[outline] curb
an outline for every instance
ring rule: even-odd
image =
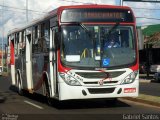
[[[151,81],[152,80],[143,79],[139,79],[140,83],[150,83]]]
[[[141,103],[146,104],[152,105],[153,106],[160,107],[160,97],[148,95],[142,94],[140,94],[139,97],[135,98],[130,97],[122,98],[123,99],[132,101]]]

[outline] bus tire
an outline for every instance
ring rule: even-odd
[[[45,80],[45,90],[46,100],[48,105],[51,106],[53,105],[53,101],[50,96],[50,94],[49,85],[47,80]]]
[[[21,96],[25,93],[23,93],[21,81],[19,71],[16,76],[17,84],[17,91],[20,96]]]

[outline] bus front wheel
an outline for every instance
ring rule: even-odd
[[[47,104],[51,106],[53,105],[53,102],[50,96],[50,94],[49,85],[47,81],[45,81],[45,92]]]

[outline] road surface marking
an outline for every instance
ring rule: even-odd
[[[42,109],[44,108],[40,106],[28,101],[24,100],[24,102],[37,108]]]

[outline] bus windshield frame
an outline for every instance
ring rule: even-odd
[[[86,24],[84,29],[81,25],[75,24],[72,24],[68,25],[62,25],[61,28],[62,32],[61,37],[62,35],[61,46],[61,61],[63,65],[74,68],[83,69],[108,68],[106,69],[119,68],[123,68],[127,66],[131,66],[135,64],[137,59],[136,46],[136,39],[133,25],[118,25],[115,27],[113,27],[117,24],[113,25],[101,24]],[[128,47],[123,46],[125,45],[119,44],[122,46],[116,47],[110,48],[106,48],[105,40],[109,41],[110,36],[114,36],[120,40],[124,39],[131,39],[128,42]],[[82,50],[77,50],[80,49]]]

